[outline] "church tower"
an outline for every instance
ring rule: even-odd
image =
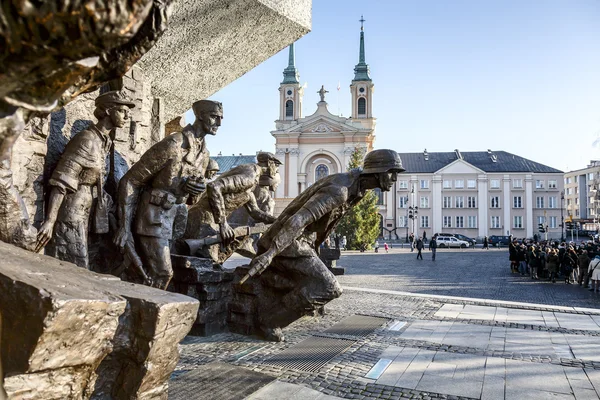
[[[295,59],[294,44],[292,43],[289,47],[289,60],[288,65],[283,71],[284,78],[279,87],[280,95],[280,110],[279,121],[289,121],[301,119],[303,89],[300,85],[299,80],[299,74],[295,66]]]
[[[360,47],[359,48],[359,61],[354,69],[355,75],[350,86],[352,101],[352,109],[351,118],[355,120],[368,119],[373,118],[372,111],[372,102],[374,87],[374,85],[370,77],[370,70],[368,65],[365,60],[364,28],[363,24],[365,21],[361,15]]]

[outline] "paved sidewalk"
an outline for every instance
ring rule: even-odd
[[[202,368],[215,361],[225,362],[243,371],[251,371],[277,379],[249,396],[247,400],[280,399],[332,400],[336,398],[355,399],[568,399],[600,399],[600,310],[518,303],[427,295],[416,296],[408,293],[385,290],[354,289],[346,287],[343,296],[328,304],[325,317],[302,319],[284,330],[287,340],[283,343],[271,343],[235,334],[223,334],[205,338],[188,336],[181,347],[181,358],[176,375]],[[349,347],[329,360],[315,372],[269,363],[270,359],[299,343],[315,337],[349,340]],[[380,327],[365,337],[343,337],[325,332],[329,328],[351,315],[368,315],[386,318]],[[184,400],[194,400],[188,396]]]

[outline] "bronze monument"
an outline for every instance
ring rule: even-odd
[[[189,210],[187,227],[184,237],[188,239],[198,239],[219,234],[221,239],[221,246],[212,246],[201,249],[199,254],[192,254],[212,259],[216,263],[222,263],[235,251],[246,249],[245,255],[254,256],[254,250],[250,247],[251,241],[248,237],[237,240],[233,229],[229,224],[227,219],[232,212],[243,207],[254,220],[263,223],[273,223],[275,219],[272,214],[264,211],[258,206],[254,192],[260,183],[261,179],[269,181],[276,178],[278,167],[281,163],[272,153],[262,152],[257,155],[258,164],[245,164],[235,167],[221,175],[212,182],[207,184],[207,190]]]
[[[366,190],[377,188],[388,192],[396,181],[398,173],[404,171],[400,158],[394,150],[376,150],[367,154],[364,160],[364,168],[331,175],[320,180],[296,197],[258,241],[258,254],[251,262],[247,274],[239,281],[242,286],[247,279],[261,274],[260,283],[265,290],[257,294],[259,331],[269,340],[280,341],[284,339],[280,329],[301,317],[312,313],[317,309],[333,299],[341,296],[342,290],[336,279],[319,258],[317,253],[320,246],[333,230],[343,215],[363,198]],[[288,286],[284,288],[282,282],[287,282]]]
[[[119,228],[114,240],[135,265],[139,266],[140,257],[153,286],[162,289],[166,288],[173,274],[170,256],[170,242],[172,238],[173,224],[178,208],[185,207],[188,197],[200,195],[205,189],[205,174],[209,160],[209,153],[206,147],[205,136],[216,134],[223,117],[222,104],[214,101],[202,100],[193,104],[192,108],[196,117],[194,123],[185,127],[181,132],[174,133],[151,147],[131,168],[120,181],[117,211],[118,215]],[[141,257],[136,254],[138,249]]]
[[[49,254],[64,261],[72,262],[81,267],[90,269],[88,257],[88,221],[93,220],[93,229],[95,233],[109,233],[109,210],[112,206],[112,198],[103,190],[106,160],[112,144],[111,133],[116,127],[124,127],[129,120],[129,110],[134,107],[133,103],[118,91],[111,91],[97,97],[95,101],[96,108],[94,115],[99,120],[96,124],[78,134],[69,141],[49,182],[51,188],[46,218],[38,233],[36,252],[40,250],[52,239]],[[95,202],[95,211],[91,209]]]

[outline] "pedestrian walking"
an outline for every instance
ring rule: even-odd
[[[482,249],[490,250],[489,249],[489,244],[488,237],[486,236],[484,236],[483,241],[483,245]]]
[[[589,266],[588,273],[591,278],[591,287],[590,291],[593,291],[597,293],[600,292],[600,270],[599,266],[600,262],[600,255],[596,255],[594,259],[590,262]]]
[[[423,260],[422,254],[422,250],[424,246],[421,238],[418,238],[416,244],[417,252],[418,250],[417,259]]]
[[[429,248],[432,253],[432,261],[435,261],[437,245],[437,242],[435,236],[433,236],[429,244]]]
[[[378,253],[379,247],[380,247],[379,242],[377,239],[375,242],[375,250],[374,248],[375,253]]]
[[[409,237],[409,240],[411,248],[411,252],[415,251],[414,250],[415,242],[415,238],[413,233],[411,233]]]
[[[578,285],[580,286],[584,285],[585,288],[587,288],[589,284],[589,277],[588,270],[590,262],[591,261],[586,250],[582,250],[578,256]]]
[[[388,253],[389,247],[387,243],[385,241],[384,244],[384,248],[386,253]]]
[[[423,233],[423,242],[426,243],[427,243],[427,238],[425,230]]]

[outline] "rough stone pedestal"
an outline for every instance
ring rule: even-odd
[[[190,329],[198,309],[197,301],[188,297],[121,281],[112,276],[97,274],[56,259],[31,253],[7,244],[0,242],[0,309],[3,317],[0,345],[0,351],[5,380],[4,385],[10,399],[130,399],[167,399],[167,380],[179,359],[177,345]]]
[[[172,262],[174,274],[169,290],[198,299],[200,303],[198,313],[190,334],[201,336],[207,336],[227,331],[227,308],[232,296],[232,287],[233,272],[214,267],[211,259],[177,255],[172,255]]]
[[[319,257],[329,270],[335,275],[344,275],[345,271],[344,267],[338,267],[336,264],[337,260],[339,260],[341,255],[340,249],[322,248],[319,251]]]

